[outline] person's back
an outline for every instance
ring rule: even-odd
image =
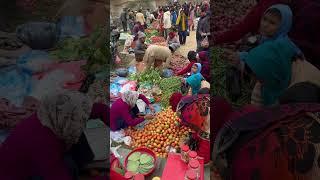
[[[18,124],[6,140],[0,147],[0,180],[17,180],[26,179],[32,176],[41,176],[47,179],[55,180],[54,179],[68,180],[72,179],[68,172],[68,168],[64,165],[63,158],[63,154],[65,150],[63,141],[59,140],[51,130],[42,125],[35,114],[34,115]]]

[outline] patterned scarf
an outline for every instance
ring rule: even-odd
[[[86,123],[89,118],[91,111],[92,104],[91,99],[79,92],[69,91],[64,91],[58,93],[54,95],[49,95],[45,97],[41,102],[41,104],[37,114],[39,118],[42,125],[52,130],[54,134],[58,135],[58,138],[64,141],[68,149],[73,145],[77,143],[86,125]]]
[[[137,101],[139,97],[139,93],[138,93],[135,91],[127,91],[123,93],[122,96],[122,100],[125,102],[132,108],[135,106]]]

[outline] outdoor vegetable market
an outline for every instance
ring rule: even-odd
[[[210,84],[208,46],[209,48],[208,38],[210,31],[209,24],[199,22],[200,16],[209,18],[209,2],[194,2],[186,4],[170,3],[170,5],[154,9],[146,7],[141,8],[129,7],[124,8],[119,15],[119,19],[113,18],[111,38],[112,55],[114,64],[111,71],[110,88],[110,117],[111,175],[116,179],[159,179],[163,180],[180,179],[209,179],[210,173],[210,126],[209,122],[210,116],[210,98],[209,94]],[[197,33],[199,28],[203,30],[198,37]]]

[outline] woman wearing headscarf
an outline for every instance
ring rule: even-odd
[[[248,13],[241,22],[235,25],[229,30],[217,35],[211,39],[210,45],[219,45],[225,43],[229,43],[240,40],[244,36],[249,33],[255,33],[259,31],[259,27],[261,19],[265,12],[270,6],[281,3],[289,5],[293,12],[294,16],[294,25],[290,31],[289,35],[292,39],[301,49],[304,53],[307,60],[320,69],[319,59],[320,59],[319,41],[320,43],[319,28],[320,21],[319,16],[320,10],[320,6],[319,2],[312,0],[260,0]]]
[[[0,179],[19,180],[37,176],[49,180],[54,180],[58,179],[65,180],[71,180],[79,175],[72,172],[76,166],[68,164],[65,158],[84,136],[84,130],[89,119],[98,118],[104,119],[105,123],[107,120],[107,105],[101,108],[99,104],[92,105],[91,100],[82,93],[70,91],[65,91],[52,95],[48,95],[42,99],[38,111],[26,119],[22,121],[11,131],[9,136],[0,147]]]
[[[204,163],[207,164],[210,160],[210,102],[210,95],[208,90],[204,90],[207,88],[203,88],[198,92],[200,93],[195,95],[182,97],[178,104],[176,110],[178,114],[182,120],[182,124],[186,125],[191,127],[196,132],[189,135],[189,140],[185,143],[188,144],[191,149],[197,152],[200,157],[204,158]]]
[[[139,98],[145,102],[152,112],[154,112],[154,108],[150,103],[148,99],[143,95],[135,91],[127,91],[122,94],[121,98],[115,101],[112,105],[110,111],[110,128],[112,131],[116,131],[125,128],[129,126],[134,126],[138,124],[151,117],[151,115],[147,115],[143,118],[144,117],[138,117],[139,111],[138,106],[137,108],[136,104]]]
[[[137,38],[136,45],[134,51],[135,54],[140,54],[140,55],[144,54],[146,49],[145,40],[146,36],[145,33],[144,33],[140,31],[140,32],[137,33]]]
[[[263,180],[278,179],[292,180],[297,179],[311,180],[320,178],[318,162],[319,162],[319,139],[320,125],[319,121],[320,115],[320,92],[319,86],[308,83],[295,84],[291,89],[287,89],[288,95],[285,93],[279,106],[258,109],[252,112],[241,115],[234,118],[229,118],[219,130],[215,140],[214,147],[212,153],[214,165],[223,179],[244,180],[258,178]],[[309,92],[318,92],[314,93],[309,94]]]
[[[176,33],[176,32],[173,31],[169,33],[167,40],[167,44],[169,48],[170,48],[175,52],[180,46],[180,42],[178,37]]]
[[[181,45],[185,45],[186,41],[186,38],[188,34],[187,35],[188,31],[188,18],[185,12],[186,11],[187,11],[186,9],[182,8],[179,12],[178,18],[177,19],[176,24],[178,27],[179,36],[179,40],[181,44]]]
[[[279,4],[271,7],[266,11],[261,23],[261,34],[260,45],[248,52],[241,52],[240,55],[231,53],[235,64],[239,65],[242,70],[254,75],[258,80],[258,82],[252,93],[252,104],[261,105],[274,105],[279,97],[289,85],[291,77],[291,68],[293,59],[297,57],[303,57],[303,55],[299,48],[289,39],[287,35],[292,25],[292,12],[288,6]],[[276,23],[270,23],[271,21]]]
[[[191,75],[191,76],[185,79],[184,78],[186,86],[190,88],[189,89],[188,94],[191,95],[197,94],[198,92],[201,88],[201,83],[204,79],[201,73],[201,67],[202,67],[200,63],[195,63],[192,68]]]

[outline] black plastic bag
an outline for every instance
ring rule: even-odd
[[[54,23],[40,22],[30,22],[32,23],[28,23],[18,26],[16,32],[17,37],[24,43],[33,49],[40,50],[49,49],[53,47],[58,42],[60,34],[60,29]]]

